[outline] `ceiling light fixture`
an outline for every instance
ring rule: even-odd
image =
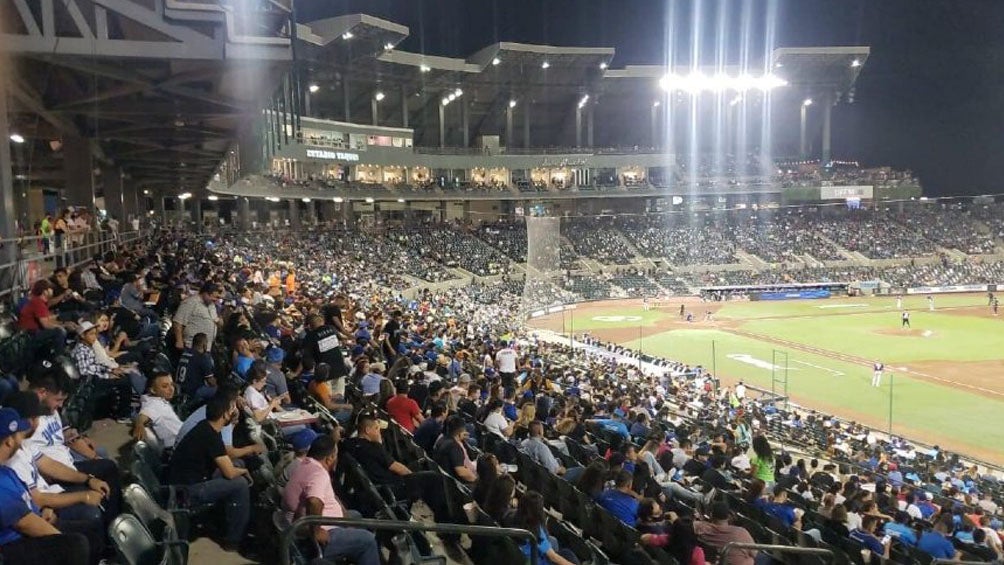
[[[545,61],[542,62],[541,67],[543,69],[547,70],[550,66],[549,62],[545,60]]]
[[[310,85],[309,85],[308,89],[310,93],[315,93],[319,91],[320,90],[320,86],[316,84],[312,84]]]
[[[497,57],[496,57],[492,59],[491,64],[494,66],[496,66],[500,64],[501,60]]]
[[[20,144],[25,142],[25,138],[21,135],[17,133],[12,133],[9,137],[10,141],[14,142],[15,143]]]
[[[349,31],[347,31],[343,33],[342,38],[344,40],[349,40],[353,38],[355,36]]]

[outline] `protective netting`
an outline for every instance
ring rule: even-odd
[[[522,300],[523,312],[531,312],[561,302],[561,293],[555,283],[559,283],[562,272],[561,255],[561,219],[557,217],[526,217],[527,239],[526,275]]]

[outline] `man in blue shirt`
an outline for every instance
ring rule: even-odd
[[[903,544],[911,546],[916,546],[917,542],[917,538],[915,530],[909,525],[910,517],[905,511],[897,511],[894,516],[895,521],[887,523],[884,527],[885,534],[897,539]]]
[[[615,488],[605,490],[598,498],[599,505],[626,524],[632,527],[636,526],[638,506],[638,502],[631,490],[633,479],[631,473],[621,470],[615,478]]]
[[[777,518],[787,526],[791,527],[798,521],[798,517],[793,506],[787,504],[787,492],[782,484],[774,485],[773,494],[773,500],[763,506],[764,512]]]
[[[618,416],[618,412],[623,413],[618,408],[614,413],[614,419],[606,419],[600,418],[588,420],[590,422],[597,424],[602,428],[617,434],[625,438],[630,438],[629,427]]]
[[[19,449],[31,424],[11,408],[2,408],[0,412],[0,551],[6,560],[13,563],[24,562],[34,562],[43,556],[46,563],[65,565],[86,565],[92,556],[87,538],[79,534],[64,534],[52,523],[56,519],[51,509],[42,510],[35,506],[27,489],[14,471],[5,465]]]
[[[890,539],[880,540],[873,534],[878,522],[878,517],[871,515],[865,515],[862,519],[862,526],[853,530],[848,534],[850,538],[860,543],[866,548],[870,550],[875,557],[880,557],[888,559],[889,555]]]
[[[942,514],[938,519],[933,530],[926,531],[921,536],[917,544],[917,548],[937,559],[954,560],[959,560],[960,554],[955,548],[951,541],[947,537],[953,528],[952,516],[949,514]]]

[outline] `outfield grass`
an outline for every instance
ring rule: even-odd
[[[925,361],[984,361],[1001,359],[1000,346],[1004,341],[1001,335],[1002,323],[999,319],[952,315],[947,313],[919,311],[912,315],[911,325],[915,332],[901,331],[898,311],[885,313],[869,313],[835,316],[822,315],[811,318],[753,320],[742,324],[741,328],[754,333],[767,335],[816,347],[882,361],[886,363]]]
[[[986,425],[997,418],[1004,404],[1000,401],[903,375],[896,375],[893,390],[893,433],[943,438],[952,442],[953,448],[962,451],[986,450],[987,445],[1004,445],[1004,427]],[[788,393],[809,407],[817,407],[853,419],[867,419],[883,430],[889,414],[889,378],[879,390],[870,386],[871,373],[868,367],[799,351],[787,351]],[[650,353],[716,369],[718,374],[736,379],[770,390],[772,382],[771,364],[775,351],[780,351],[774,373],[779,380],[783,377],[784,349],[762,341],[717,330],[685,329],[670,331],[630,342],[628,346]],[[777,392],[783,392],[783,383],[776,383]],[[716,354],[712,358],[712,342]]]

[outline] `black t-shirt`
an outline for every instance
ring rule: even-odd
[[[452,476],[459,479],[454,468],[464,466],[464,455],[463,448],[451,437],[442,437],[435,445],[433,457],[434,461],[443,468]]]
[[[214,366],[212,357],[208,352],[198,353],[191,349],[186,349],[182,354],[179,360],[175,379],[185,393],[191,395],[195,393],[199,388],[205,384],[205,379],[214,374]]]
[[[345,441],[347,451],[354,457],[370,479],[375,483],[383,484],[392,483],[400,480],[399,476],[390,471],[390,466],[394,463],[393,459],[382,445],[362,438],[350,438]]]
[[[168,477],[171,484],[191,485],[209,480],[217,469],[216,458],[226,455],[226,448],[223,442],[221,434],[213,428],[207,419],[199,423],[185,436],[175,448],[171,458]]]
[[[340,308],[334,304],[327,304],[322,309],[322,315],[324,319],[324,324],[335,327],[337,322],[339,326],[342,322],[342,313]]]
[[[683,468],[684,475],[701,477],[707,468],[705,463],[694,458],[687,460]]]
[[[427,418],[416,428],[413,439],[415,443],[427,452],[431,451],[434,447],[436,441],[442,432],[442,423],[433,418]]]
[[[401,331],[400,324],[397,320],[391,319],[383,326],[383,333],[389,334],[388,340],[396,353],[400,343],[400,335]]]
[[[736,487],[728,481],[722,473],[716,469],[708,468],[702,473],[701,478],[703,481],[711,486],[720,490],[734,490]]]
[[[331,378],[336,378],[348,375],[348,369],[345,364],[337,334],[337,330],[328,324],[308,331],[304,337],[303,346],[304,355],[309,356],[317,363],[325,363],[329,365]]]

